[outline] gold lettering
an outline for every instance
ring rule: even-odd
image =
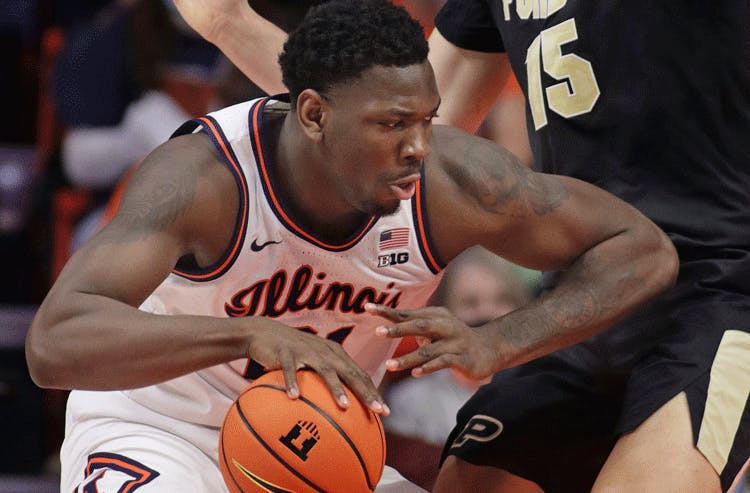
[[[543,18],[547,18],[550,15],[554,14],[565,6],[568,0],[541,0],[543,4],[546,3],[546,12]]]
[[[512,0],[502,0],[503,6],[503,10],[504,20],[506,21],[510,21],[510,4],[514,1]]]
[[[534,5],[537,4],[538,6],[537,0],[517,0],[516,5],[516,10],[519,17],[524,20],[528,20],[531,16],[534,10]]]

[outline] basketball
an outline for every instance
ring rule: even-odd
[[[226,484],[232,493],[268,492],[294,492],[365,493],[373,491],[382,474],[385,462],[385,437],[380,417],[366,407],[346,388],[350,403],[348,410],[339,408],[323,380],[316,372],[303,370],[297,373],[300,393],[299,399],[290,399],[286,392],[282,371],[272,371],[252,382],[239,396],[226,414],[220,433],[219,452],[220,467]]]

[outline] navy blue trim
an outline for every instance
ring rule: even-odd
[[[252,108],[249,114],[249,126],[250,138],[260,180],[266,200],[275,216],[286,229],[305,241],[325,250],[335,252],[345,251],[352,248],[360,242],[379,220],[380,216],[372,216],[349,236],[338,244],[331,245],[321,240],[314,234],[300,226],[300,222],[290,211],[279,194],[275,194],[283,211],[294,223],[293,225],[288,222],[277,208],[264,177],[266,176],[260,160],[264,161],[270,187],[274,190],[279,190],[273,171],[275,167],[275,158],[264,152],[263,145],[259,150],[253,130],[257,127],[259,136],[262,142],[263,136],[263,111],[266,105],[273,98],[266,98],[260,102],[262,106],[257,113],[256,121],[252,119],[253,113]],[[305,233],[297,232],[297,227]],[[358,236],[360,241],[354,241]],[[351,242],[351,246],[345,246]]]
[[[189,123],[195,122],[191,132],[200,126],[203,132],[208,135],[218,152],[224,164],[233,175],[239,194],[239,205],[233,234],[228,248],[220,258],[209,267],[194,269],[180,269],[175,267],[172,272],[176,275],[195,282],[208,282],[219,278],[231,268],[237,259],[244,243],[247,231],[247,223],[249,223],[249,192],[247,180],[241,169],[241,165],[232,147],[218,122],[212,116],[205,116],[213,124],[219,134],[220,142],[214,134],[202,121],[197,119],[182,125],[175,133],[176,136],[181,131],[190,129]],[[221,143],[222,141],[238,168],[234,166],[226,156]],[[247,207],[248,211],[245,227],[241,224],[243,212]],[[206,277],[199,277],[214,271],[216,271],[213,275]],[[225,262],[226,264],[223,269],[218,270]],[[231,254],[234,248],[234,255]]]
[[[170,139],[180,136],[189,134],[194,133],[195,129],[203,125],[198,119],[192,119],[182,124],[178,129],[173,132],[169,138]]]
[[[122,467],[107,460],[110,459],[124,462],[131,465],[135,468],[144,470],[148,476],[146,480],[139,484],[134,486],[130,491],[134,491],[153,480],[161,474],[159,472],[129,457],[119,454],[107,452],[98,452],[90,454],[87,458],[86,470],[90,467],[92,473],[96,470],[104,468],[120,471],[134,479],[130,481],[123,483],[123,485],[132,486],[131,482],[137,482],[143,480],[143,475],[135,476],[136,472],[134,469]],[[84,491],[89,492],[89,488],[95,486],[95,482],[86,486]],[[100,462],[96,459],[105,459]]]
[[[415,196],[412,200],[412,213],[417,239],[419,249],[425,263],[433,274],[437,274],[448,265],[439,257],[432,241],[427,213],[426,200],[426,176],[424,162],[420,171],[419,189],[420,187],[419,202]],[[436,270],[429,259],[427,248],[431,253],[433,258],[440,268]],[[420,225],[418,207],[421,211],[422,221]],[[424,229],[424,237],[422,231],[421,225]]]

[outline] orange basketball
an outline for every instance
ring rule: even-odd
[[[346,388],[351,404],[347,410],[340,409],[320,376],[312,371],[299,371],[297,375],[301,394],[298,399],[290,399],[286,393],[282,371],[272,371],[256,380],[244,390],[229,409],[220,432],[219,455],[221,471],[231,493],[268,492],[292,492],[365,493],[373,491],[382,474],[385,462],[385,439],[380,417],[365,406]]]

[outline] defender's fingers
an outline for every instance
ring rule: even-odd
[[[412,376],[419,377],[447,368],[456,368],[458,360],[455,354],[443,354],[417,367],[413,368],[411,372]]]
[[[398,310],[384,305],[372,303],[366,303],[364,307],[366,312],[375,315],[382,317],[394,322],[399,322],[408,319],[410,310]]]
[[[440,306],[431,306],[414,309],[397,309],[385,305],[373,303],[367,303],[363,306],[367,312],[371,314],[395,319],[393,321],[399,321],[417,317],[425,318],[444,317],[452,313],[444,307]]]
[[[390,325],[378,327],[376,330],[377,335],[385,336],[394,338],[408,336],[416,336],[432,340],[444,337],[447,329],[444,320],[438,319],[432,319],[419,318]]]
[[[415,369],[419,367],[425,367],[429,362],[433,362],[427,368],[432,372],[450,365],[451,359],[454,355],[447,351],[447,345],[442,341],[438,341],[427,345],[422,346],[411,352],[397,358],[389,359],[386,363],[386,368],[390,371],[396,371],[408,369]]]

